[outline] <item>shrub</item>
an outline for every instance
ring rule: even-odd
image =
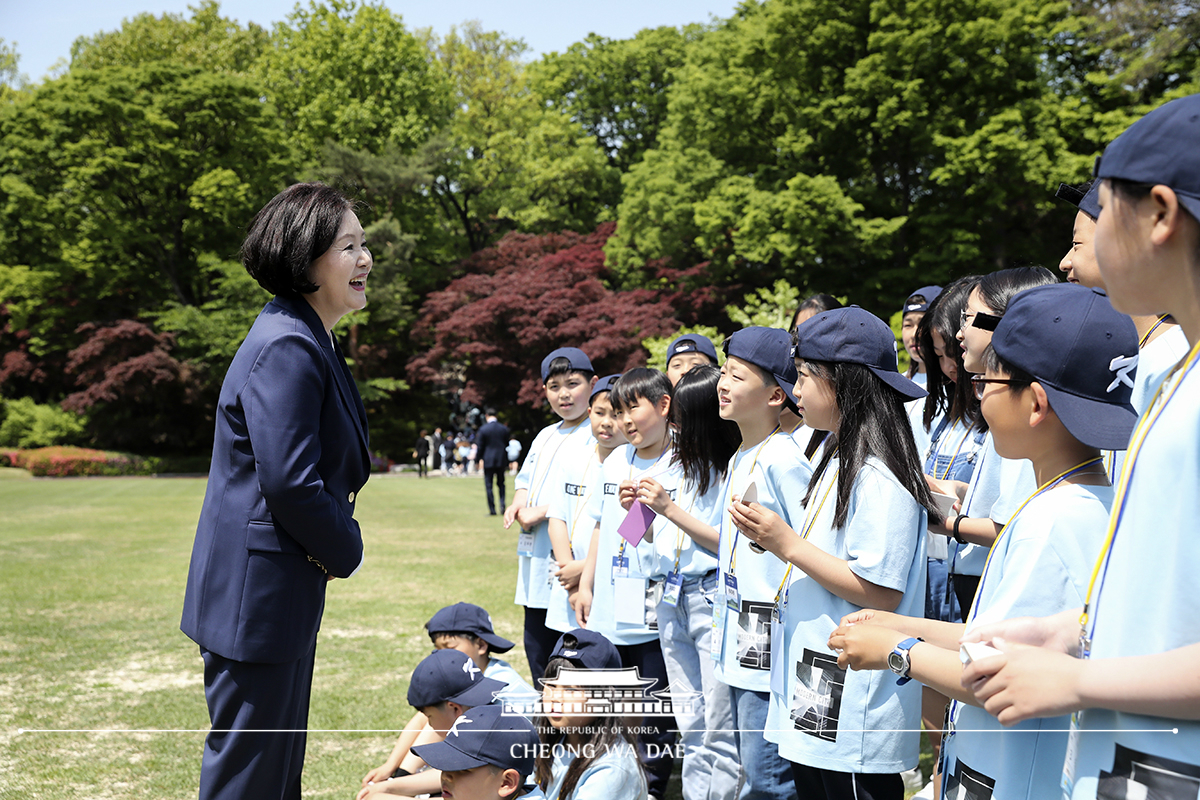
[[[144,459],[128,454],[73,447],[47,447],[18,453],[13,465],[27,469],[35,476],[44,477],[151,475],[151,464]]]
[[[26,449],[78,443],[85,438],[85,420],[78,415],[53,405],[39,405],[30,398],[20,398],[4,401],[5,414],[0,426],[0,446]]]

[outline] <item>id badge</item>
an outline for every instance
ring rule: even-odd
[[[629,574],[629,557],[613,556],[612,561],[612,576],[614,580],[618,578],[628,578]]]
[[[682,587],[683,579],[682,575],[677,571],[673,571],[666,577],[663,587],[662,601],[673,607],[677,607],[680,597]]]
[[[557,581],[556,574],[558,570],[557,562],[554,561],[552,557],[547,566],[547,585],[553,587]]]
[[[648,588],[646,579],[640,578],[619,577],[614,579],[614,618],[616,623],[641,627],[646,627],[646,597]]]
[[[741,608],[740,599],[736,578],[733,574],[725,573],[724,578],[726,607],[735,612],[740,612]]]
[[[721,661],[725,634],[725,626],[727,607],[722,596],[718,597],[712,608],[712,629],[710,635],[710,656],[713,661]]]
[[[534,546],[535,536],[533,532],[527,532],[523,531],[518,534],[517,551],[518,556],[533,557],[534,553]]]
[[[785,628],[779,616],[778,609],[775,609],[772,614],[770,625],[770,689],[772,693],[786,699],[786,681],[787,663],[785,657]]]
[[[1069,798],[1073,792],[1079,740],[1079,716],[1078,712],[1071,713],[1067,746],[1062,775],[1060,785],[1063,791],[1064,798]]]

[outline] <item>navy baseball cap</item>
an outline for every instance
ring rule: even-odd
[[[551,654],[551,658],[560,657],[568,660],[576,667],[593,670],[610,669],[620,669],[623,665],[617,648],[602,634],[586,629],[576,629],[563,634],[557,642]]]
[[[823,312],[803,322],[796,330],[797,343],[793,349],[794,357],[806,360],[860,364],[865,367],[907,399],[916,399],[926,396],[927,392],[898,371],[896,339],[890,327],[876,316],[856,305]]]
[[[450,648],[435,651],[420,662],[413,673],[408,690],[407,699],[410,705],[418,709],[451,701],[468,708],[491,703],[498,692],[508,687],[505,682],[484,677],[482,672],[469,657],[459,651]]]
[[[592,389],[590,396],[590,400],[595,398],[597,394],[607,391],[611,391],[613,384],[621,377],[621,373],[605,376],[598,380]]]
[[[1152,185],[1166,185],[1174,191],[1180,203],[1195,219],[1200,220],[1200,133],[1200,94],[1194,94],[1165,103],[1137,121],[1108,146],[1095,165],[1095,176],[1100,179],[1117,179]]]
[[[791,336],[782,328],[756,327],[744,328],[734,333],[723,342],[723,349],[727,356],[737,357],[771,373],[782,390],[789,404],[794,408],[794,387],[798,377],[794,362],[791,356]]]
[[[566,358],[572,370],[594,373],[594,369],[589,358],[582,350],[572,347],[564,347],[556,349],[546,356],[541,363],[541,376],[544,383],[548,378],[551,363],[558,358]]]
[[[691,352],[698,352],[710,358],[715,365],[718,360],[716,349],[711,340],[701,334],[685,334],[676,338],[669,346],[666,353],[666,365],[670,363],[671,359],[677,354]]]
[[[515,770],[524,777],[533,774],[540,739],[533,725],[523,716],[516,714],[505,714],[499,705],[487,705],[470,709],[458,718],[442,742],[414,746],[412,750],[431,767],[443,771],[460,771],[488,765]]]
[[[1101,210],[1098,202],[1099,181],[1094,181],[1086,191],[1066,183],[1060,183],[1059,187],[1055,194],[1055,198],[1063,200],[1076,207],[1094,220],[1098,219]]]
[[[929,306],[932,302],[942,291],[942,287],[935,285],[930,285],[918,289],[911,293],[906,300],[902,310],[902,314],[927,311]],[[917,302],[914,298],[923,298],[923,302]]]
[[[490,616],[483,608],[469,603],[461,602],[440,609],[426,624],[425,628],[431,636],[441,633],[468,633],[476,636],[487,643],[491,652],[504,653],[516,646],[513,642],[495,634]]]
[[[1114,310],[1105,293],[1097,289],[1062,283],[1028,289],[1013,296],[993,335],[992,346],[999,358],[1033,376],[1045,389],[1052,409],[1074,437],[1087,446],[1108,450],[1125,450],[1138,416],[1130,402],[1138,356],[1138,333],[1131,318]]]

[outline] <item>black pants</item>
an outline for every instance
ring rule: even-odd
[[[417,461],[418,469],[418,477],[428,477],[428,471],[429,473],[426,457],[418,455]]]
[[[637,737],[639,758],[646,772],[648,791],[651,798],[663,798],[674,766],[672,751],[677,738],[674,716],[648,716],[635,723],[642,728]],[[655,680],[654,684],[646,687],[645,691],[648,697],[657,692],[669,689],[669,682],[659,639],[654,639],[646,643],[635,645],[617,645],[624,667],[637,667],[641,678]]]
[[[205,690],[212,728],[205,741],[199,788],[199,800],[240,800],[244,798],[271,800],[300,800],[308,713],[315,653],[315,648],[293,663],[265,664],[234,661],[202,648]]]
[[[494,480],[498,487],[499,497],[501,510],[506,509],[505,467],[484,467],[484,480],[489,510],[490,514],[496,514],[496,508],[494,502],[492,484]]]
[[[533,686],[539,693],[542,687],[540,681],[543,677],[550,655],[562,634],[559,631],[546,627],[546,609],[525,607],[524,634],[523,644],[533,680]]]
[[[838,772],[811,767],[791,762],[792,770],[798,797],[807,800],[904,800],[903,780],[899,774],[870,774]]]
[[[958,601],[963,623],[968,616],[981,580],[980,576],[956,574],[951,574],[950,579],[953,590]]]

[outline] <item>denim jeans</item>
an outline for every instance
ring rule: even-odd
[[[718,573],[714,570],[707,575],[683,582],[677,606],[660,601],[657,609],[660,641],[673,696],[691,693],[697,695],[695,708],[690,712],[677,707],[674,714],[685,753],[682,769],[682,793],[684,800],[733,800],[736,796],[741,770],[737,755],[730,687],[714,678],[713,663],[709,654],[712,629],[712,605],[717,587]]]
[[[769,702],[769,693],[731,687],[734,701],[734,720],[737,733],[738,752],[742,763],[745,767],[745,778],[739,800],[796,800],[796,790],[790,763],[780,756],[776,745],[766,740],[763,733],[766,725]]]

